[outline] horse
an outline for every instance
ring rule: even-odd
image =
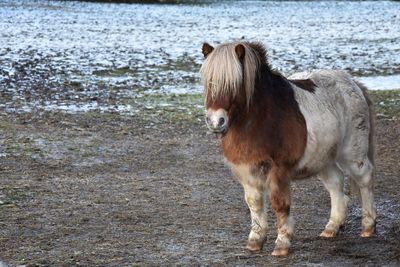
[[[374,129],[373,106],[365,86],[352,78],[347,72],[339,70],[316,70],[298,73],[285,77],[268,64],[266,47],[261,42],[235,41],[214,47],[207,43],[202,44],[202,52],[205,58],[200,70],[201,79],[204,86],[204,98],[206,109],[205,121],[208,129],[219,137],[225,160],[243,187],[245,199],[251,214],[251,227],[246,248],[252,252],[260,252],[266,240],[268,227],[264,199],[267,195],[277,219],[277,236],[272,256],[288,256],[294,228],[293,218],[290,212],[291,200],[291,181],[317,176],[329,192],[331,203],[330,218],[320,236],[327,238],[335,237],[345,221],[349,198],[344,192],[344,174],[349,175],[352,186],[361,197],[362,205],[362,237],[373,237],[375,230],[376,212],[374,204]]]

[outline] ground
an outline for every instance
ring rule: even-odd
[[[217,138],[206,131],[201,112],[175,108],[155,112],[153,108],[144,108],[136,115],[93,112],[70,114],[53,111],[40,111],[16,114],[0,110],[0,260],[11,265],[44,266],[80,266],[207,265],[252,266],[266,264],[305,266],[400,266],[400,205],[399,201],[400,179],[400,109],[400,92],[385,92],[372,94],[377,107],[376,203],[378,214],[377,235],[367,239],[358,236],[361,225],[359,200],[353,197],[345,227],[337,238],[325,239],[318,237],[328,220],[330,204],[328,193],[316,178],[293,183],[293,213],[297,224],[290,256],[276,259],[270,255],[276,234],[274,213],[269,210],[270,229],[267,242],[261,254],[251,254],[244,249],[250,225],[250,216],[243,198],[242,188],[223,161]],[[182,102],[174,99],[184,107],[187,99]],[[193,100],[201,105],[201,97]]]

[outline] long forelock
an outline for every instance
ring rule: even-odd
[[[200,71],[203,83],[205,87],[205,99],[215,99],[222,96],[229,96],[233,97],[237,96],[242,88],[245,90],[247,107],[249,106],[254,92],[255,81],[258,69],[261,62],[260,56],[256,53],[249,43],[243,42],[233,42],[235,43],[224,44],[215,48],[213,52],[208,55],[203,64]],[[241,62],[236,53],[235,48],[237,44],[242,44],[245,48],[245,55],[242,62]]]

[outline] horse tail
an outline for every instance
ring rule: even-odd
[[[369,111],[369,120],[370,124],[369,139],[369,146],[368,155],[370,162],[371,160],[372,165],[375,165],[375,137],[374,139],[375,133],[375,115],[373,103],[370,98],[369,96],[367,87],[361,83],[357,81],[356,84],[359,86],[368,105]]]
[[[358,81],[355,81],[356,85],[360,88],[362,92],[366,102],[367,102],[369,114],[369,122],[370,126],[369,133],[369,144],[368,153],[367,155],[373,167],[375,167],[375,137],[374,139],[375,133],[375,113],[373,103],[370,97],[368,92],[368,88],[365,85]],[[351,192],[355,193],[357,196],[360,193],[359,188],[354,179],[350,179]]]

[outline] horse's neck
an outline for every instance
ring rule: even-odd
[[[260,127],[268,128],[268,131],[274,131],[268,126],[273,125],[279,125],[281,120],[291,118],[286,118],[291,113],[287,111],[294,110],[295,113],[298,110],[294,96],[293,90],[288,80],[279,74],[271,71],[267,65],[260,70],[260,74],[255,84],[255,88],[251,103],[248,110],[242,109],[237,113],[237,118],[232,126],[238,131],[243,132],[249,132],[260,129]]]
[[[299,159],[303,152],[305,145],[304,141],[306,137],[306,127],[304,119],[301,114],[297,103],[295,99],[293,90],[285,78],[279,75],[274,74],[270,76],[262,77],[257,81],[253,99],[250,106],[248,112],[242,111],[239,115],[232,123],[228,132],[223,139],[223,147],[226,158],[230,161],[238,163],[256,163],[267,160],[274,159],[295,162]]]

